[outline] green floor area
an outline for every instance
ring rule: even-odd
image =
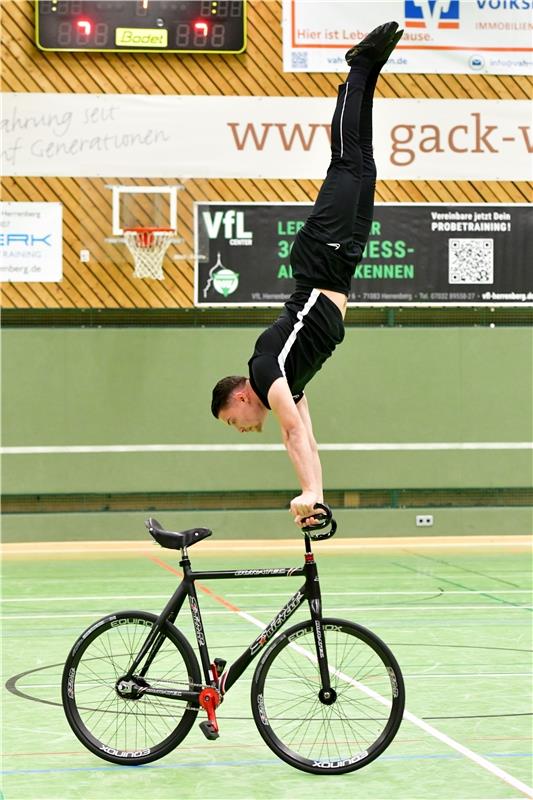
[[[335,551],[322,544],[318,558],[326,614],[351,619],[375,631],[392,648],[405,674],[408,715],[391,747],[369,767],[343,776],[315,776],[302,773],[279,761],[264,744],[254,725],[249,698],[253,666],[228,694],[220,710],[221,738],[208,743],[196,725],[180,747],[158,762],[140,767],[119,767],[98,759],[83,748],[68,727],[60,703],[59,684],[64,657],[81,631],[108,612],[131,608],[159,612],[179,579],[162,565],[177,566],[177,559],[171,552],[152,548],[128,555],[81,552],[80,557],[6,560],[3,579],[3,693],[4,729],[3,789],[6,800],[168,800],[214,796],[221,800],[283,798],[393,800],[494,800],[529,796],[522,785],[531,783],[532,748],[531,733],[531,561],[528,551],[502,539],[501,545],[439,548],[421,544],[408,548]],[[258,629],[235,608],[267,623],[298,586],[300,578],[211,582],[199,594],[211,653],[231,661],[256,637]],[[262,551],[215,553],[199,545],[190,551],[194,567],[205,569],[243,568],[297,565],[301,556],[277,548],[273,541]],[[192,636],[188,617],[181,628]],[[449,741],[469,749],[461,754]],[[296,619],[308,616],[300,610]]]

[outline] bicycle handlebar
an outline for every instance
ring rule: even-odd
[[[322,503],[316,503],[314,509],[318,510],[321,512],[318,516],[322,518],[320,521],[313,525],[302,526],[302,531],[313,540],[320,540],[328,538],[334,535],[337,529],[337,522],[333,517],[331,508],[327,505]],[[317,533],[327,527],[331,526],[330,530],[324,533]],[[311,515],[307,517],[304,517],[302,521],[304,521],[311,518]],[[315,535],[311,535],[315,532]]]

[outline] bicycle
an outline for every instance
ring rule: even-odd
[[[209,741],[220,736],[216,712],[225,695],[255,658],[261,655],[252,680],[251,701],[254,721],[265,743],[279,758],[294,767],[310,773],[337,774],[359,769],[377,758],[391,743],[401,723],[406,698],[402,674],[393,653],[374,633],[353,622],[323,616],[319,577],[310,541],[334,536],[336,523],[328,506],[314,506],[323,517],[315,527],[307,526],[304,530],[305,558],[303,566],[293,567],[192,572],[188,548],[213,534],[209,529],[197,528],[179,532],[167,531],[153,518],[145,523],[153,539],[163,547],[180,550],[183,578],[159,616],[144,611],[124,611],[104,617],[82,633],[70,651],[62,676],[62,702],[71,729],[86,748],[105,760],[122,765],[144,764],[165,756],[184,740],[202,708],[208,716],[199,726]],[[305,576],[305,582],[242,654],[227,668],[223,658],[210,659],[195,583],[202,580]],[[189,641],[174,623],[187,597],[202,668]],[[306,600],[311,619],[295,624],[280,634],[280,629]]]

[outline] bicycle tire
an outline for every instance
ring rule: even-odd
[[[254,720],[263,740],[278,757],[295,768],[314,774],[341,774],[362,768],[379,756],[392,742],[401,723],[405,702],[404,682],[398,663],[390,650],[374,633],[355,623],[335,618],[323,619],[324,632],[331,682],[336,698],[328,705],[318,697],[321,686],[312,620],[298,623],[279,635],[265,652],[257,666],[252,683],[251,697]]]
[[[127,699],[120,696],[115,688],[116,680],[125,674],[146,638],[148,630],[158,617],[148,612],[125,611],[106,616],[87,629],[74,644],[65,663],[62,679],[62,698],[65,714],[72,730],[85,747],[104,760],[123,765],[139,765],[159,759],[171,751],[185,738],[195,721],[199,708],[186,703],[150,695],[143,695],[137,699]],[[200,687],[202,682],[198,661],[189,642],[179,630],[167,621],[162,630],[165,638],[145,677],[152,687],[180,688],[187,689]]]

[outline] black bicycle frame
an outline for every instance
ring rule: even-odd
[[[174,623],[182,607],[186,597],[188,597],[205,683],[218,689],[222,695],[226,693],[275,634],[306,600],[308,601],[313,627],[317,658],[323,690],[330,691],[330,679],[322,620],[322,606],[317,566],[312,553],[310,539],[305,537],[305,564],[299,567],[263,568],[193,572],[187,551],[183,549],[183,558],[179,563],[183,570],[183,579],[157,619],[143,646],[124,677],[128,680],[134,680],[135,674],[144,678],[165,637],[162,630],[166,621]],[[291,577],[305,576],[305,582],[242,654],[219,676],[214,674],[209,655],[195,584],[199,580],[207,580],[278,577]],[[143,693],[187,701],[198,701],[199,691],[163,689],[153,689],[145,687]],[[145,662],[141,671],[136,672],[145,658]]]

